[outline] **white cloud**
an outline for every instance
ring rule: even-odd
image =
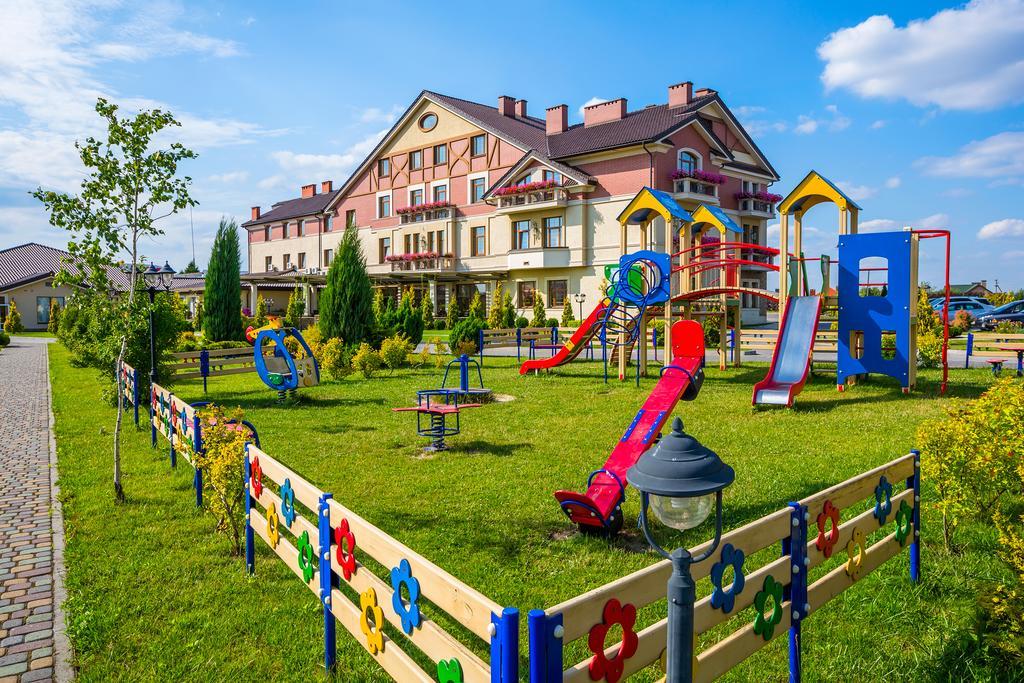
[[[386,110],[376,107],[370,107],[362,111],[359,117],[360,122],[365,123],[384,123],[391,124],[396,120],[398,115],[402,110],[401,106],[395,105],[390,110]]]
[[[216,183],[241,183],[247,181],[249,177],[249,172],[245,171],[236,171],[220,174],[215,174],[208,177],[208,181]]]
[[[836,105],[831,104],[824,107],[829,116],[818,117],[812,114],[808,115],[800,115],[796,124],[793,129],[796,134],[811,134],[816,132],[820,129],[828,130],[830,132],[839,132],[849,127],[852,122],[850,118],[842,114]]]
[[[915,166],[923,170],[927,175],[954,177],[1006,178],[1016,176],[1024,176],[1024,132],[1009,131],[994,135],[979,141],[974,141],[962,147],[957,154],[945,157],[925,157],[915,162]]]
[[[751,116],[753,114],[762,113],[766,111],[766,107],[755,105],[740,105],[740,106],[733,108],[733,112],[737,117],[742,118]]]
[[[818,56],[826,63],[821,78],[828,91],[844,87],[865,98],[904,98],[919,106],[936,105],[944,109],[963,110],[981,110],[1024,101],[1024,0],[975,0],[963,6],[941,11],[928,18],[911,21],[904,27],[898,27],[888,15],[873,16],[856,25],[833,32],[818,48]]]
[[[322,154],[300,153],[284,150],[271,153],[270,157],[277,163],[281,172],[264,178],[257,183],[257,187],[264,190],[282,187],[294,186],[296,192],[301,185],[330,179],[339,183],[345,180],[357,166],[387,133],[387,129],[382,129],[355,143],[340,153]]]
[[[609,99],[594,96],[590,98],[579,107],[578,111],[581,118],[584,116],[584,109],[593,105],[602,103],[610,101]]]
[[[876,219],[860,222],[857,229],[861,232],[884,232],[898,230],[900,226],[896,220],[882,218],[884,219]]]
[[[926,229],[943,229],[948,228],[950,222],[950,218],[947,214],[941,213],[936,213],[918,220],[914,227]]]
[[[877,194],[878,188],[873,187],[866,185],[861,185],[845,180],[840,180],[836,183],[842,190],[846,194],[855,201],[861,201],[869,198]]]
[[[1001,256],[1002,259],[1007,260],[1018,260],[1024,257],[1024,251],[1020,250],[1012,250],[1010,251],[1004,252]]]
[[[900,187],[902,183],[902,179],[898,176],[894,176],[889,178],[885,182],[885,187],[889,189],[895,189]]]
[[[942,196],[949,198],[963,198],[974,195],[974,191],[968,188],[959,187],[955,187],[946,190],[941,193]]]
[[[760,116],[769,112],[764,106],[748,105],[742,105],[733,109],[734,113],[740,121],[747,133],[753,137],[758,137],[771,132],[784,132],[788,127],[784,121],[776,120],[770,120],[766,117]]]
[[[988,223],[981,228],[978,232],[978,238],[983,240],[1007,237],[1024,237],[1024,219],[1015,219],[1009,218]]]
[[[882,128],[887,125],[887,121],[883,120],[876,120],[871,124],[870,128],[873,130],[877,130]]]

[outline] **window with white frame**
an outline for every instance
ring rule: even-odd
[[[391,192],[385,192],[377,194],[377,219],[391,217]]]
[[[448,189],[447,182],[432,186],[432,201],[436,203],[448,201]]]
[[[468,192],[467,203],[473,204],[481,202],[486,191],[488,183],[488,176],[486,172],[476,174],[468,175]]]

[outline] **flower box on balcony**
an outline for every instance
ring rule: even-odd
[[[450,217],[454,206],[451,202],[444,201],[421,204],[397,209],[396,213],[400,216],[400,222],[403,224],[435,220],[446,219]]]
[[[728,178],[723,175],[698,169],[691,170],[681,169],[677,169],[671,173],[670,177],[674,180],[687,179],[691,179],[705,184],[718,185],[726,183]]]

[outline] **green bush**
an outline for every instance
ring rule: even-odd
[[[529,321],[526,317],[522,316],[516,317],[514,327],[519,329],[529,327]]]
[[[941,336],[932,331],[929,331],[923,334],[919,333],[917,340],[918,361],[918,367],[925,368],[933,368],[940,367],[943,341]]]
[[[317,360],[322,371],[327,373],[332,379],[339,380],[353,372],[353,355],[351,349],[344,344],[341,339],[335,338],[329,339],[320,345],[320,355]]]
[[[1024,586],[1019,583],[1015,585],[996,585],[986,590],[980,590],[978,600],[978,620],[977,631],[979,643],[983,651],[990,657],[996,660],[997,667],[1004,671],[1024,671]]]
[[[568,328],[574,320],[574,316],[571,304],[570,298],[567,296],[564,302],[561,320],[561,325]]]
[[[543,327],[546,323],[546,311],[542,295],[538,291],[535,294],[535,302],[533,308],[533,316],[530,322],[530,327]]]
[[[998,333],[1007,334],[1013,334],[1024,333],[1024,324],[1015,321],[1005,320],[997,323],[994,331]]]
[[[396,369],[402,367],[407,363],[409,354],[413,352],[416,347],[401,335],[395,335],[384,340],[381,346],[380,354],[384,365],[392,372]]]
[[[459,311],[457,299],[453,295],[448,302],[446,311],[445,324],[445,329],[453,329],[459,320]]]
[[[503,312],[502,321],[500,327],[507,329],[512,328],[516,326],[516,312],[512,302],[512,298],[510,293],[506,291],[503,297]]]
[[[47,325],[47,331],[52,334],[55,334],[59,328],[59,320],[62,309],[56,298],[52,298],[50,303],[48,324]]]
[[[705,347],[712,348],[719,346],[721,334],[720,327],[723,313],[718,312],[703,316],[702,327],[704,331]]]
[[[0,329],[0,347],[5,347],[9,345],[11,340],[10,336],[4,331]]]
[[[258,295],[257,298],[256,305],[253,317],[253,326],[257,328],[267,325],[268,321],[267,305],[262,295]]]
[[[12,299],[9,306],[8,313],[3,323],[3,330],[10,334],[17,334],[25,331],[25,329],[21,321],[21,316],[16,304]]]
[[[289,296],[289,298],[284,319],[284,325],[290,327],[298,327],[299,322],[305,313],[305,300],[301,288],[297,284],[293,291]]]
[[[381,368],[383,361],[380,353],[372,348],[368,342],[362,342],[357,351],[352,358],[352,367],[362,373],[365,378],[370,378]]]
[[[192,321],[192,329],[196,332],[202,331],[203,327],[203,321],[204,311],[203,300],[197,301]]]
[[[403,336],[414,346],[419,344],[422,340],[424,328],[424,321],[421,309],[415,306],[412,290],[408,289],[403,295],[401,302],[397,310],[397,324],[395,332]]]
[[[554,318],[546,318],[544,326],[547,327],[558,327],[559,323],[558,319]]]
[[[477,345],[478,345],[480,331],[486,328],[486,324],[482,319],[471,316],[456,324],[452,329],[449,336],[449,344],[452,349],[461,349],[460,345],[464,343],[471,343],[473,348],[466,353],[472,354],[478,351]]]
[[[496,283],[492,296],[492,305],[487,319],[488,327],[494,329],[501,328],[505,313],[504,308],[504,296],[502,284],[500,281]]]

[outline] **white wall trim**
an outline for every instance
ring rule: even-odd
[[[395,208],[392,194],[392,190],[390,190],[376,192],[374,206],[375,219],[385,218],[380,215],[380,198],[387,196],[390,200],[390,213],[388,217],[395,216]]]
[[[485,192],[489,185],[489,171],[483,171],[481,172],[467,174],[466,179],[467,194],[466,201],[467,204],[474,204],[472,197],[472,180],[482,178],[484,181]],[[479,204],[483,202],[475,202]]]

